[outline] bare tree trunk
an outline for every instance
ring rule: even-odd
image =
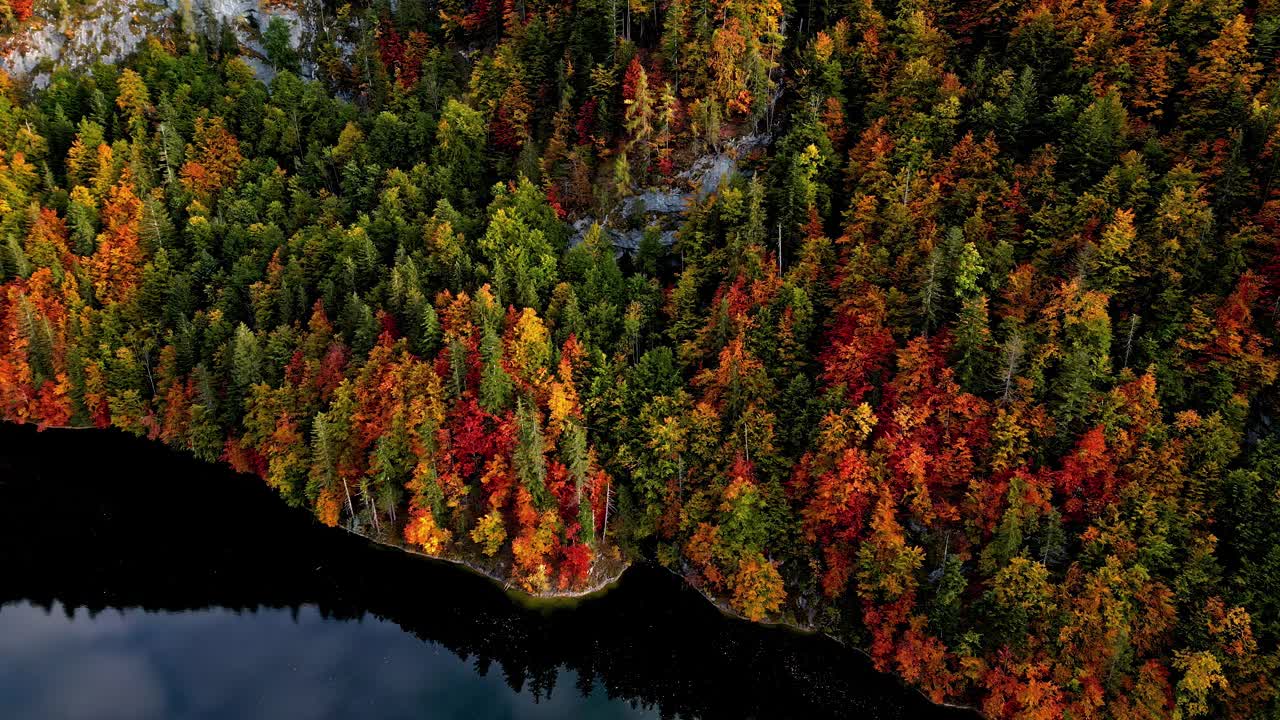
[[[782,248],[782,243],[781,224],[780,221],[777,225],[777,262],[779,274],[780,276],[783,271]]]
[[[1024,348],[1024,343],[1021,335],[1015,333],[1006,341],[1001,374],[1001,382],[1003,387],[1002,396],[1002,402],[1007,404],[1010,400],[1012,395],[1012,382],[1016,374],[1021,361]]]
[[[1126,344],[1123,367],[1128,368],[1133,340],[1138,320],[1137,314],[1131,314],[1129,326],[1126,339]]]
[[[144,365],[153,397],[157,396],[157,392],[150,364],[149,351],[145,351],[141,354],[143,355]]]
[[[167,137],[168,129],[167,124],[162,122],[159,127],[161,138],[160,146],[165,164],[166,176],[166,185],[170,185],[174,180],[174,176],[172,163],[169,157],[167,146]]]
[[[606,494],[605,513],[602,533],[601,538],[602,542],[607,541],[607,534],[611,501],[611,482],[607,481],[606,488]]]
[[[356,516],[355,516],[352,498],[346,477],[344,476],[342,479],[348,505],[351,522],[354,526]]]

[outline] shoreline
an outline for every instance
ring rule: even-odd
[[[337,529],[369,543],[375,547],[398,551],[433,561],[446,563],[462,568],[499,586],[515,601],[527,604],[536,604],[540,602],[563,603],[570,606],[589,598],[612,590],[635,563],[629,560],[624,561],[616,572],[608,573],[587,587],[579,590],[552,591],[545,593],[531,593],[513,584],[509,578],[505,578],[466,559],[429,554],[406,545],[381,540],[340,524]],[[649,563],[672,574],[724,616],[755,625],[781,629],[806,635],[824,637],[872,662],[872,656],[863,648],[850,644],[831,633],[784,619],[772,620],[751,620],[689,580],[682,573],[659,563]],[[873,670],[893,679],[903,687],[912,690],[928,702],[939,707],[967,711],[979,718],[986,717],[975,705],[935,701],[917,687],[906,682],[898,674],[877,670],[872,663]],[[120,430],[114,427],[100,428],[91,425],[83,426],[55,425],[43,426],[33,423],[15,423],[5,420],[9,424],[36,428],[37,433],[47,430]],[[145,440],[181,452],[178,448],[141,436]],[[222,462],[231,472],[236,471]]]
[[[631,567],[632,561],[624,560],[616,571],[608,572],[587,587],[575,590],[557,590],[540,593],[532,593],[512,583],[510,579],[496,574],[492,571],[464,558],[429,554],[406,544],[383,540],[343,525],[339,525],[335,528],[379,547],[397,550],[431,560],[447,563],[461,567],[498,585],[507,593],[525,601],[576,601],[607,591],[617,584],[627,569]],[[64,431],[71,430],[77,431],[100,430],[124,432],[114,426],[102,428],[91,425],[41,425],[37,423],[2,421],[8,424],[35,428],[37,432],[52,430]],[[144,435],[136,437],[172,450],[190,455],[190,451],[184,451]],[[232,472],[237,472],[224,462],[218,462]]]
[[[911,690],[934,706],[971,712],[978,718],[985,719],[985,715],[975,705],[949,702],[939,702],[934,700],[917,687],[906,682],[896,673],[875,669],[872,656],[863,648],[853,645],[830,633],[813,627],[808,627],[785,619],[756,621],[746,617],[690,581],[674,569],[658,564],[657,566],[680,578],[684,585],[697,593],[723,615],[743,622],[795,632],[800,634],[827,638],[843,648],[859,654],[872,664],[871,670],[892,678],[904,688]]]
[[[345,532],[377,546],[400,551],[430,560],[451,564],[465,569],[498,585],[509,595],[514,595],[525,601],[575,601],[606,592],[614,587],[620,580],[622,576],[633,564],[629,561],[624,561],[620,569],[615,572],[605,574],[600,579],[584,588],[573,590],[559,590],[540,593],[532,593],[513,584],[509,578],[504,578],[485,568],[466,559],[426,553],[410,546],[384,541],[346,527],[339,527]]]

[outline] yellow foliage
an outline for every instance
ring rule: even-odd
[[[553,507],[544,511],[539,515],[536,527],[526,529],[512,543],[512,549],[521,584],[529,592],[543,592],[549,587],[549,570],[547,566],[547,556],[553,548],[560,528],[560,520],[557,512]]]
[[[769,613],[777,611],[781,606],[786,596],[781,577],[773,563],[757,555],[741,562],[731,581],[733,591],[732,602],[734,608],[753,621],[759,621]]]
[[[524,378],[531,382],[537,382],[545,371],[551,356],[550,334],[545,325],[533,309],[525,307],[521,313],[514,328],[511,355],[513,363],[519,370]]]
[[[1224,691],[1228,686],[1228,682],[1222,671],[1219,661],[1211,652],[1205,651],[1194,652],[1178,651],[1175,655],[1174,667],[1184,673],[1183,678],[1178,682],[1176,691],[1177,705],[1173,716],[1176,720],[1207,715],[1210,711],[1209,696],[1215,687]]]
[[[481,518],[470,534],[471,539],[482,547],[484,554],[491,557],[497,553],[506,539],[506,532],[501,511],[494,509]]]
[[[438,526],[433,515],[430,511],[421,511],[416,513],[414,517],[405,529],[406,538],[409,542],[422,548],[426,553],[434,555],[440,554],[452,538],[452,534],[448,530]]]

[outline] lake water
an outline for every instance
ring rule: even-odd
[[[651,567],[633,567],[610,592],[570,607],[531,607],[514,601],[495,584],[452,566],[383,547],[314,523],[306,513],[287,508],[260,482],[116,432],[49,431],[0,424],[0,717],[15,720],[194,718],[240,719],[345,718],[734,718],[913,718],[970,717],[934,707],[890,677],[874,672],[864,658],[824,638],[755,625],[723,616],[671,574]]]

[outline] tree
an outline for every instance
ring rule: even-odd
[[[1101,292],[1084,290],[1077,279],[1060,286],[1054,299],[1046,308],[1046,312],[1060,314],[1053,322],[1060,328],[1056,341],[1055,353],[1060,363],[1055,389],[1057,416],[1063,428],[1070,428],[1073,422],[1081,418],[1097,383],[1111,373],[1111,328],[1107,296]]]
[[[820,357],[823,367],[824,379],[833,386],[842,386],[846,402],[853,404],[859,402],[882,383],[896,345],[891,332],[885,327],[886,313],[884,294],[877,288],[869,287],[865,291],[851,294],[849,303],[837,311],[827,350]]]
[[[486,133],[483,115],[452,98],[447,100],[436,128],[436,143],[432,152],[433,189],[440,196],[460,206],[471,207],[479,198],[477,190],[481,186],[484,169],[483,155]]]
[[[1244,15],[1237,15],[1225,23],[1218,37],[1199,51],[1199,62],[1187,70],[1188,87],[1183,94],[1188,107],[1183,119],[1188,126],[1201,128],[1212,133],[1234,125],[1242,120],[1262,67],[1260,63],[1252,62],[1253,55],[1249,49],[1251,27]]]
[[[263,32],[263,47],[266,53],[268,61],[276,71],[288,71],[296,74],[300,74],[300,57],[293,46],[292,35],[289,24],[282,16],[273,15],[268,22],[267,28]]]
[[[923,561],[923,552],[918,548],[907,546],[902,529],[896,518],[896,509],[892,500],[886,491],[881,491],[871,518],[870,534],[858,552],[858,577],[860,594],[868,600],[890,603],[905,597],[909,598],[914,594],[917,583],[914,576]]]
[[[517,404],[516,416],[518,433],[515,453],[513,463],[518,477],[538,511],[546,511],[552,503],[552,497],[547,487],[546,447],[538,413],[535,407],[521,399]]]
[[[551,243],[542,230],[531,227],[514,209],[499,208],[492,217],[488,229],[477,245],[489,264],[489,272],[494,284],[494,289],[504,301],[532,308],[540,308],[557,280],[557,262]]]
[[[485,555],[492,557],[500,550],[507,536],[501,511],[495,508],[481,518],[471,533],[471,539],[481,547]]]
[[[733,589],[733,604],[736,609],[752,621],[762,620],[767,614],[778,611],[785,597],[782,579],[774,565],[761,556],[757,555],[742,560],[730,583]]]
[[[647,173],[649,165],[651,138],[653,132],[654,110],[655,103],[646,72],[638,57],[633,57],[624,76],[623,87],[623,101],[625,108],[625,127],[630,139],[628,145],[640,160],[636,165],[642,176]]]
[[[1177,707],[1174,714],[1174,718],[1192,718],[1208,715],[1210,710],[1210,695],[1216,687],[1219,691],[1227,689],[1228,680],[1222,673],[1222,667],[1214,655],[1206,651],[1196,652],[1179,651],[1175,657],[1174,667],[1184,674],[1176,686]]]
[[[514,390],[512,380],[503,365],[500,339],[493,327],[486,327],[483,333],[480,350],[482,358],[482,372],[479,390],[480,403],[490,413],[499,413],[509,407]]]
[[[128,183],[123,181],[111,190],[102,210],[103,230],[96,239],[97,250],[86,262],[96,295],[101,304],[126,303],[132,299],[141,281],[141,273],[144,257],[139,242],[138,230],[141,219],[141,204]]]
[[[1034,560],[1020,556],[1012,558],[995,574],[988,595],[996,610],[995,627],[1007,644],[1014,647],[1022,646],[1029,639],[1043,635],[1038,630],[1055,609],[1054,591],[1047,568]]]
[[[1128,115],[1118,92],[1113,90],[1104,96],[1093,101],[1080,114],[1076,121],[1074,142],[1071,146],[1077,166],[1084,176],[1091,179],[1102,174],[1115,163],[1126,141],[1128,133]]]
[[[191,192],[207,202],[234,180],[241,165],[244,161],[240,152],[238,140],[226,129],[221,117],[208,118],[196,118],[193,143],[187,147],[186,153],[188,160],[183,164],[180,173],[184,186]]]
[[[256,336],[243,322],[236,327],[232,349],[232,378],[238,393],[243,394],[262,379],[262,353]]]
[[[128,125],[132,134],[136,137],[140,137],[145,134],[146,126],[146,116],[153,110],[148,90],[142,78],[131,69],[125,68],[116,82],[119,92],[116,98],[116,106],[125,113]]]
[[[978,284],[979,279],[985,271],[981,257],[973,242],[965,242],[956,261],[954,284],[954,295],[962,305],[954,328],[957,373],[962,385],[973,390],[982,389],[991,374],[991,337],[988,325],[987,299]]]

